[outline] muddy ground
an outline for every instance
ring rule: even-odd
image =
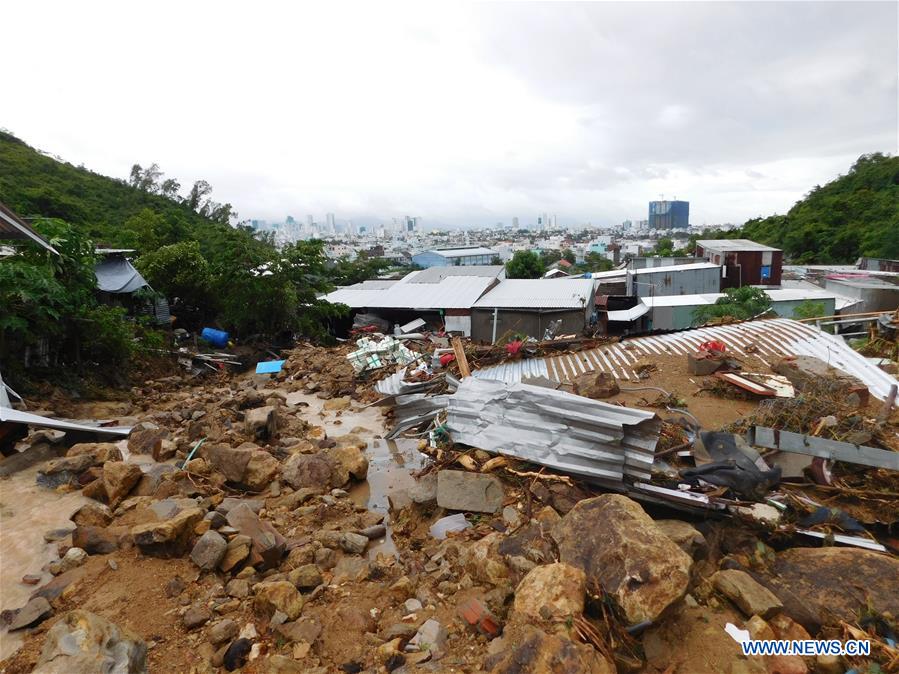
[[[1,672],[99,671],[79,662],[57,670],[67,657],[53,651],[54,633],[74,611],[88,611],[120,627],[118,643],[146,645],[146,672],[569,672],[842,672],[852,666],[896,671],[897,653],[884,638],[899,610],[899,563],[893,555],[772,536],[766,523],[687,514],[658,506],[642,507],[629,499],[549,475],[520,476],[535,467],[513,463],[515,471],[482,472],[492,457],[476,450],[457,461],[451,447],[438,452],[422,439],[383,440],[390,423],[369,384],[356,378],[339,350],[296,349],[278,377],[223,373],[194,381],[178,375],[147,382],[123,400],[64,403],[68,416],[113,419],[136,425],[139,432],[111,449],[80,448],[99,460],[54,489],[35,484],[47,461],[1,479],[2,609],[23,607],[38,588],[52,587],[49,615],[0,638]],[[745,657],[723,627],[730,622],[760,638],[845,638],[866,629],[877,646],[869,658]],[[464,511],[470,527],[441,541],[428,532],[434,522],[454,512],[437,506],[436,484],[439,471],[462,472],[477,489],[500,489],[494,512]],[[724,427],[757,410],[756,401],[722,398],[667,372],[676,365],[663,363],[646,381],[682,397],[705,427]],[[226,571],[218,560],[204,570],[195,558],[199,538],[214,530],[230,547],[257,526],[270,527],[282,539],[274,558],[258,559],[255,536],[244,557]],[[55,576],[47,569],[78,541],[89,543],[89,554],[70,570]],[[30,453],[41,448],[71,461],[74,451],[37,433],[22,444]],[[242,529],[214,511],[234,511],[238,503],[251,504],[259,523]],[[613,399],[635,407],[656,397],[650,392],[623,392]],[[131,486],[115,482],[129,464],[142,467]],[[181,531],[171,523],[197,509]],[[844,576],[847,587],[835,593],[832,580]],[[58,539],[45,543],[45,533],[58,529]],[[189,464],[181,465],[202,439]]]

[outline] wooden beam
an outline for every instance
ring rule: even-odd
[[[891,470],[899,470],[899,452],[859,445],[758,426],[755,426],[748,438],[749,443],[756,446],[780,450],[781,451],[801,454]]]
[[[460,375],[463,378],[471,376],[470,368],[464,350],[462,342],[460,337],[456,336],[452,338],[452,345],[455,357],[458,364],[459,365]]]

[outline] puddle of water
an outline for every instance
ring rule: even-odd
[[[296,414],[301,418],[317,426],[323,426],[329,437],[334,437],[347,434],[355,427],[363,427],[374,435],[383,434],[385,430],[381,406],[359,407],[359,403],[352,402],[350,407],[340,412],[340,416],[334,411],[322,409],[326,400],[319,398],[315,395],[302,392],[291,392],[286,395],[288,406],[296,406]]]
[[[411,473],[420,469],[424,466],[427,457],[418,451],[418,443],[416,439],[401,438],[394,440],[375,439],[370,442],[366,452],[369,459],[369,467],[367,480],[355,486],[350,493],[350,497],[354,502],[371,510],[385,515],[384,523],[387,527],[387,536],[374,542],[368,548],[369,559],[374,559],[379,554],[390,554],[395,556],[397,552],[392,536],[390,524],[389,497],[392,493],[412,487],[416,483]]]
[[[0,480],[0,598],[0,609],[14,609],[23,606],[38,586],[28,586],[21,582],[22,577],[29,574],[42,575],[41,585],[53,578],[41,568],[56,558],[57,543],[45,543],[43,534],[51,529],[74,528],[69,518],[76,510],[89,500],[78,491],[62,494],[38,486],[35,481],[38,471],[44,464],[42,463]],[[11,655],[22,645],[22,632],[9,633],[4,630],[0,635],[0,661]]]

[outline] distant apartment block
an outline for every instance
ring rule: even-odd
[[[493,259],[500,256],[495,250],[483,247],[461,247],[463,248],[440,249],[428,250],[412,256],[412,263],[425,268],[441,266],[463,266],[490,265]]]
[[[689,226],[689,201],[653,201],[649,202],[649,217],[648,224],[651,229],[687,229]]]

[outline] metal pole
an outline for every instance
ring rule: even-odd
[[[494,308],[493,318],[493,322],[492,339],[491,344],[495,344],[496,340],[497,328],[498,312],[498,308]]]

